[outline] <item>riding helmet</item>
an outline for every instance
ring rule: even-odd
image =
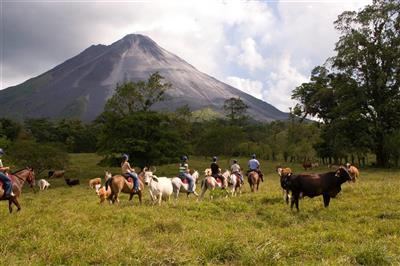
[[[122,158],[126,160],[130,158],[129,157],[127,154],[124,154],[123,153]]]
[[[214,157],[212,158],[214,162],[217,161],[217,157],[216,156],[212,156]]]
[[[254,159],[256,159],[256,154],[253,154],[252,157]]]
[[[3,149],[1,147],[0,150],[0,156],[5,154]]]
[[[186,156],[182,156],[182,161],[187,161],[188,159],[188,157]]]

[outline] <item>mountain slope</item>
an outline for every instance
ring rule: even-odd
[[[248,112],[255,119],[261,121],[283,120],[288,118],[287,114],[280,111],[272,106],[197,70],[192,66],[177,56],[163,49],[147,36],[131,34],[110,45],[93,45],[77,55],[43,74],[28,80],[21,84],[0,91],[0,116],[22,120],[28,117],[77,118],[87,121],[93,120],[102,112],[105,102],[114,92],[117,83],[121,83],[127,80],[137,81],[146,80],[151,73],[157,71],[173,86],[167,92],[166,101],[158,104],[153,108],[173,110],[187,103],[194,110],[209,108],[218,112],[223,112],[223,102],[230,97],[240,97],[250,107]]]

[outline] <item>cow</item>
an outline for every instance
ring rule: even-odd
[[[149,190],[152,202],[154,203],[158,202],[158,203],[161,207],[161,203],[162,199],[163,199],[169,202],[171,196],[173,192],[173,186],[170,178],[164,177],[158,177],[155,175],[150,171],[146,171],[144,174],[144,183],[149,186]]]
[[[71,187],[77,185],[81,184],[80,183],[79,179],[75,179],[65,178],[65,181],[67,185]]]
[[[312,167],[312,163],[308,161],[307,162],[303,162],[302,166],[305,170],[306,171],[308,170],[306,169],[311,169]]]
[[[109,198],[111,194],[111,187],[108,187],[107,191],[104,185],[103,187],[99,188],[96,193],[97,193],[97,196],[98,194],[100,200],[100,204],[102,204],[105,200]]]
[[[42,190],[48,189],[48,188],[50,185],[50,183],[44,179],[40,179],[38,182],[39,189]]]
[[[64,176],[65,172],[65,170],[57,170],[53,171],[49,171],[48,174],[48,178],[59,178]]]
[[[360,174],[359,175],[359,170],[354,166],[349,163],[346,164],[347,169],[350,174],[350,175],[352,178],[352,182],[354,182],[358,179]]]
[[[291,199],[290,191],[286,188],[285,189],[287,180],[293,174],[291,168],[285,168],[279,167],[278,166],[277,171],[280,177],[280,183],[283,190],[283,197],[287,204],[289,204],[289,200]]]
[[[348,171],[345,167],[339,167],[338,171],[319,174],[304,174],[306,173],[295,175],[293,174],[288,177],[284,185],[284,189],[291,191],[292,193],[291,205],[290,206],[292,210],[294,204],[299,212],[299,200],[300,196],[307,196],[311,198],[321,195],[323,196],[324,206],[328,208],[331,198],[335,198],[337,194],[341,191],[341,185],[346,182],[352,179]]]

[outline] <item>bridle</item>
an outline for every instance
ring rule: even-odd
[[[16,177],[20,180],[24,182],[26,181],[30,183],[32,183],[33,179],[34,179],[33,176],[33,171],[30,169],[23,169],[18,171],[13,174],[12,175]],[[26,170],[29,172],[29,173],[27,177],[25,178],[27,179],[25,179],[21,177],[17,174],[15,174],[23,171]]]

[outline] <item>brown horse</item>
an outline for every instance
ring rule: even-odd
[[[138,195],[139,199],[139,203],[142,204],[142,194],[144,190],[143,177],[142,173],[138,175],[139,179],[139,185],[140,189],[136,192],[132,192],[133,184],[133,182],[128,182],[124,176],[120,175],[116,175],[111,177],[110,187],[111,189],[111,193],[108,199],[112,201],[112,203],[116,203],[115,202],[119,203],[119,194],[122,193],[130,194],[129,201],[131,201],[133,197],[133,195]]]
[[[258,191],[260,181],[260,177],[259,175],[256,171],[252,171],[247,174],[248,178],[248,180],[250,187],[251,191],[254,192],[257,190]]]
[[[15,195],[15,196],[8,198],[4,198],[4,191],[2,185],[0,188],[0,200],[8,200],[9,202],[9,212],[12,213],[12,204],[13,204],[17,207],[17,211],[21,211],[21,207],[18,201],[18,197],[20,197],[22,190],[23,184],[24,184],[26,180],[31,186],[34,189],[33,185],[35,184],[35,174],[32,168],[27,168],[18,171],[10,175],[10,177],[12,181],[12,188]]]

